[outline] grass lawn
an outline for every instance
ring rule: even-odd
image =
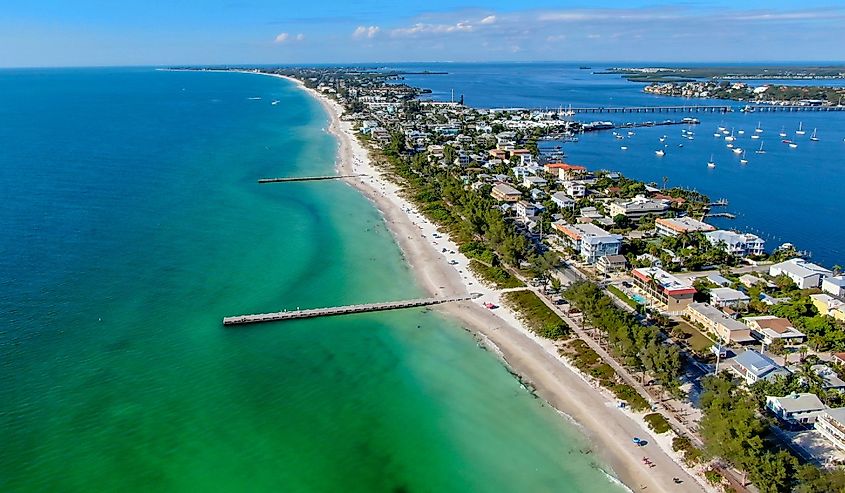
[[[614,285],[608,285],[607,287],[608,291],[624,302],[632,308],[632,309],[637,310],[639,306],[639,304]]]
[[[686,338],[685,342],[694,351],[698,353],[705,354],[710,347],[715,343],[705,335],[698,329],[685,321],[678,322],[678,327],[685,333],[690,335],[690,337]]]

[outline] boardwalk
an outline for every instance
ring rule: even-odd
[[[674,106],[647,106],[625,107],[583,107],[577,108],[573,107],[560,111],[565,113],[574,114],[595,113],[599,114],[624,113],[726,113],[734,111],[734,107],[729,105],[678,105]],[[500,108],[493,111],[549,111],[548,108]]]
[[[830,112],[845,111],[845,105],[826,106],[800,105],[747,105],[742,110],[749,112],[823,112]]]
[[[263,178],[258,180],[259,185],[260,184],[286,182],[295,182],[314,181],[331,180],[367,176],[364,174],[348,174],[346,175],[330,175],[322,176],[300,177],[291,177],[269,178]]]
[[[466,301],[478,298],[479,294],[439,298],[427,298],[397,301],[376,303],[340,306],[259,314],[228,317],[223,319],[223,325],[227,326],[279,321],[341,315],[369,312],[394,310],[428,306],[446,303]]]

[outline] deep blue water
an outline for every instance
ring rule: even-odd
[[[595,169],[614,169],[634,178],[661,183],[665,175],[671,185],[696,189],[714,198],[727,198],[731,204],[727,210],[738,215],[736,220],[713,220],[717,226],[752,231],[766,238],[769,250],[787,241],[812,253],[812,259],[828,266],[845,263],[845,221],[842,178],[845,165],[845,113],[797,113],[745,114],[737,112],[729,114],[694,114],[702,123],[694,128],[695,140],[681,139],[680,127],[660,127],[639,129],[631,140],[616,141],[610,131],[583,135],[579,143],[564,145],[568,160]],[[643,84],[629,82],[616,75],[593,75],[591,71],[624,64],[589,64],[593,70],[580,70],[578,64],[556,63],[437,63],[433,64],[400,64],[396,69],[446,71],[448,75],[408,75],[405,81],[411,85],[432,89],[434,99],[449,99],[453,89],[456,99],[463,93],[466,104],[481,107],[550,107],[609,105],[624,106],[690,104],[717,104],[714,100],[689,100],[642,93]],[[719,125],[745,131],[735,144],[747,150],[748,165],[740,165],[738,156],[732,153],[722,138],[716,139],[713,135]],[[577,115],[577,119],[587,121],[599,119],[620,122],[680,118],[685,115],[663,114],[627,115]],[[778,135],[782,127],[800,145],[795,150],[787,147]],[[653,152],[660,146],[659,137],[666,134],[667,156],[659,159]],[[845,86],[845,81],[783,81],[782,82]],[[764,131],[759,141],[749,138],[759,121]],[[807,133],[802,138],[794,133],[801,121]],[[817,127],[820,142],[809,142],[809,135]],[[753,154],[762,140],[767,151],[765,155]],[[714,170],[705,166],[712,153],[717,165]],[[755,85],[764,81],[747,81]]]

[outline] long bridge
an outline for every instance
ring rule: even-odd
[[[314,181],[331,180],[367,176],[364,174],[347,174],[345,175],[330,175],[320,176],[298,177],[263,178],[258,180],[259,185],[260,184],[286,182],[295,182]]]
[[[223,318],[223,326],[229,326],[301,319],[371,312],[403,309],[466,301],[478,298],[480,294],[475,293],[470,295],[436,298],[426,298],[365,304],[348,305],[332,307],[286,311],[269,313],[235,316]]]
[[[557,110],[553,110],[547,107],[543,108],[495,108],[490,111],[555,111],[562,114],[572,115],[579,114],[618,114],[625,113],[629,114],[646,113],[728,113],[737,111],[754,112],[826,112],[845,111],[845,105],[825,106],[803,105],[780,105],[758,104],[748,104],[746,105],[683,105],[661,106],[626,106],[571,107]]]

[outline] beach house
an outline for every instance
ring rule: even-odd
[[[504,183],[499,183],[494,185],[491,191],[491,196],[499,202],[516,202],[520,200],[522,196],[521,192],[513,187]]]
[[[781,421],[790,425],[810,424],[815,423],[817,419],[827,408],[815,394],[809,393],[793,393],[782,397],[772,396],[766,396],[766,408],[770,411]]]
[[[750,297],[748,295],[741,291],[727,287],[719,287],[710,290],[710,303],[718,307],[737,307],[746,304],[750,301]]]
[[[631,220],[638,220],[647,215],[661,216],[666,214],[669,209],[669,205],[662,201],[653,200],[642,195],[638,195],[631,200],[621,200],[610,202],[608,208],[608,212],[611,217],[622,215]]]
[[[749,327],[742,323],[730,317],[712,305],[693,302],[688,305],[684,311],[684,316],[692,322],[701,326],[706,330],[716,335],[721,342],[726,344],[731,343],[735,343],[739,344],[754,341]]]
[[[823,291],[837,297],[845,297],[845,276],[839,275],[840,276],[830,277],[823,279],[821,287]]]
[[[730,367],[732,371],[745,381],[748,386],[762,379],[769,380],[773,380],[779,376],[785,376],[789,374],[788,370],[777,364],[772,359],[753,350],[746,350],[735,357]]]
[[[777,340],[782,340],[788,346],[797,346],[804,342],[806,338],[805,334],[796,329],[788,319],[769,315],[763,316],[747,317],[743,320],[751,329],[752,335],[766,346],[770,345]]]
[[[706,239],[714,246],[721,246],[729,253],[741,257],[745,257],[751,255],[762,255],[765,251],[765,241],[758,236],[750,233],[741,233],[725,230],[717,230],[704,233]]]
[[[693,296],[698,291],[687,281],[683,281],[660,268],[654,267],[640,268],[631,270],[634,283],[648,298],[661,308],[671,314],[681,314],[693,300]]]
[[[835,298],[825,293],[816,294],[810,295],[813,304],[817,309],[821,315],[830,316],[837,320],[845,321],[845,302]]]
[[[593,224],[570,224],[563,221],[557,221],[552,225],[560,234],[564,241],[580,255],[585,263],[592,264],[603,256],[619,254],[623,237],[616,234],[612,234]]]
[[[715,227],[691,217],[686,216],[678,218],[656,218],[655,224],[658,234],[665,236],[677,236],[683,234],[687,234],[695,232],[703,232],[714,231]]]
[[[556,204],[559,208],[564,209],[570,209],[574,208],[576,201],[563,192],[555,192],[551,198],[552,202]]]
[[[814,429],[827,439],[837,448],[841,450],[845,450],[845,408],[841,407],[839,408],[827,409],[823,411],[817,416]]]
[[[785,275],[790,279],[801,289],[820,287],[822,280],[832,275],[831,271],[820,266],[806,261],[800,258],[795,258],[770,266],[769,271],[769,275],[776,277],[780,275]]]

